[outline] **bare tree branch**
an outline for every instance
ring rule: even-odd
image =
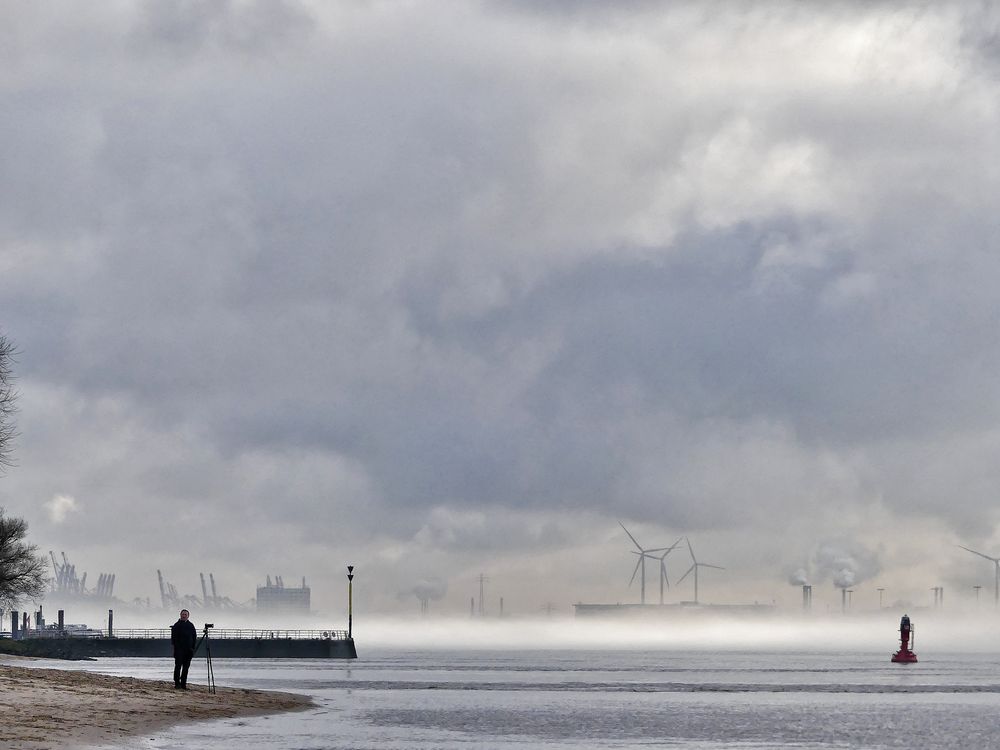
[[[27,524],[23,519],[6,516],[4,510],[0,507],[0,609],[14,607],[21,599],[36,599],[44,593],[46,582],[46,570],[45,559],[36,553],[38,548],[25,542],[28,528]]]
[[[17,394],[13,386],[13,377],[11,364],[16,351],[13,343],[0,333],[0,472],[7,466],[11,466],[11,458],[12,442],[16,433],[12,419],[14,413]]]
[[[39,598],[44,591],[46,582],[44,558],[37,554],[37,547],[26,542],[28,525],[23,519],[5,516],[4,508],[0,508],[0,608],[12,608],[19,600]],[[13,377],[11,365],[15,352],[14,345],[0,333],[0,470],[11,465],[12,438],[15,434],[12,418],[15,408],[16,392],[13,387]]]

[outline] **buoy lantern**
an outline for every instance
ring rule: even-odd
[[[915,644],[914,631],[908,615],[904,614],[900,623],[900,640],[901,648],[891,657],[891,662],[896,663],[915,663],[918,661],[917,656],[911,649],[911,645]]]

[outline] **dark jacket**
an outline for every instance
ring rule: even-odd
[[[171,641],[173,648],[173,653],[175,658],[189,658],[193,656],[197,640],[197,631],[192,622],[179,620],[171,626]]]

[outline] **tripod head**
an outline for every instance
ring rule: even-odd
[[[208,638],[208,633],[209,629],[215,628],[214,623],[205,623],[204,626],[204,637]]]

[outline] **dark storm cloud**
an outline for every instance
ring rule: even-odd
[[[622,517],[683,530],[773,529],[775,517],[799,522],[836,508],[918,512],[963,532],[992,521],[998,354],[996,175],[986,168],[997,149],[996,81],[989,34],[970,37],[975,5],[963,12],[775,4],[745,11],[643,3],[577,6],[568,16],[560,6],[455,4],[446,7],[230,2],[99,9],[72,24],[35,6],[19,8],[4,33],[0,226],[3,327],[23,351],[22,467],[0,489],[34,508],[61,493],[80,507],[47,532],[107,544],[137,543],[164,556],[188,533],[199,546],[210,538],[221,562],[263,548],[278,561],[321,557],[324,543],[383,550],[385,572],[406,554],[424,554],[429,576],[445,563],[434,554],[501,556],[504,550],[573,549],[572,520],[593,529]],[[210,531],[236,519],[238,532],[218,540]]]

